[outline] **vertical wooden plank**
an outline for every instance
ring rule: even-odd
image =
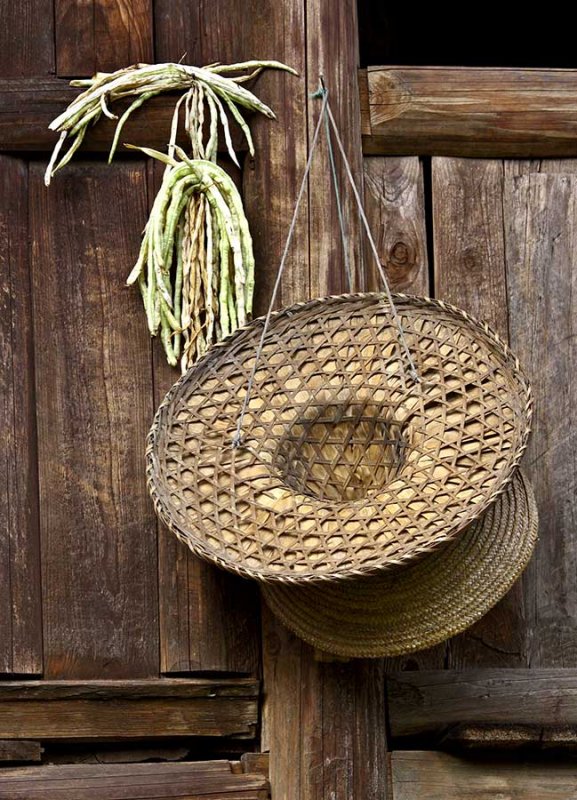
[[[577,278],[574,266],[574,256],[577,246],[577,179],[575,165],[567,163],[567,174],[529,174],[509,178],[505,185],[507,261],[507,286],[509,295],[511,344],[529,374],[535,397],[535,418],[525,464],[533,480],[540,513],[540,539],[525,582],[527,611],[528,663],[535,667],[557,666],[574,667],[577,663],[577,588],[575,584],[577,565],[577,514],[574,496],[577,466],[574,430],[571,426],[577,399],[577,388],[574,377],[575,341],[577,334]]]
[[[39,560],[38,501],[35,416],[34,409],[34,378],[28,242],[28,168],[26,162],[0,155],[0,431],[0,518],[2,522],[0,540],[0,673],[38,674],[42,672],[42,637],[40,573]]]
[[[342,0],[338,4],[309,0],[305,3],[306,15],[306,66],[308,97],[308,136],[310,145],[322,102],[309,96],[319,86],[319,76],[323,76],[329,95],[329,100],[361,197],[363,177],[358,80],[354,79],[359,67],[357,7],[355,0]],[[351,286],[346,271],[335,196],[332,182],[324,131],[313,162],[309,181],[310,275],[312,297],[362,290],[365,284],[362,243],[359,212],[335,142],[335,161],[347,240]]]
[[[445,158],[433,158],[432,170],[435,295],[464,309],[487,322],[504,337],[508,337],[508,324],[503,205],[503,165],[501,161]],[[463,666],[525,666],[525,617],[521,587],[518,583],[507,596],[477,624],[449,644],[447,666],[457,668]]]
[[[0,74],[3,79],[21,77],[44,76],[54,74],[55,68],[53,10],[53,0],[18,0],[18,2],[0,2],[0,28],[4,33],[0,50]]]
[[[139,235],[146,218],[145,166],[135,162],[104,167],[96,164],[73,165],[47,191],[43,184],[44,163],[32,163],[30,177],[31,229],[42,552],[45,671],[46,678],[101,678],[144,677],[158,674],[156,522],[146,491],[144,472],[144,443],[153,412],[149,338],[143,324],[140,297],[123,284],[138,249]]]
[[[55,0],[56,49],[57,53],[57,74],[62,77],[89,76],[98,71],[107,72],[139,62],[150,62],[154,59],[152,26],[153,22],[152,0],[132,0],[128,3],[123,0],[81,0],[74,2],[67,0]]]
[[[388,157],[368,156],[363,159],[365,209],[381,261],[391,286],[396,291],[419,295],[430,294],[427,249],[423,178],[422,165],[418,157]],[[367,288],[372,291],[382,291],[383,287],[372,254],[367,245],[365,253]]]

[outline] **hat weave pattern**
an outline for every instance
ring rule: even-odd
[[[296,305],[274,315],[266,335],[242,429],[242,444],[237,450],[231,446],[264,322],[259,318],[214,348],[172,387],[157,413],[148,441],[147,466],[150,490],[159,516],[196,554],[248,577],[289,582],[342,578],[366,574],[414,558],[461,531],[504,491],[527,444],[532,408],[530,389],[515,357],[495,333],[460,310],[439,301],[396,295],[395,304],[420,381],[412,381],[388,305],[380,294],[341,295]]]

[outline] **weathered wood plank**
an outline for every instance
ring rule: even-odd
[[[507,280],[510,314],[511,344],[532,381],[536,408],[533,432],[524,464],[534,482],[541,523],[539,545],[527,576],[525,598],[527,610],[528,644],[528,663],[532,666],[577,666],[577,587],[575,581],[577,566],[577,506],[574,495],[577,467],[575,441],[576,431],[571,425],[577,400],[577,387],[574,380],[575,340],[577,333],[577,280],[573,259],[577,248],[577,176],[573,167],[573,174],[530,174],[512,178],[506,181],[504,200],[506,214]]]
[[[258,720],[258,681],[244,679],[216,679],[210,680],[74,681],[35,681],[23,683],[5,682],[0,683],[0,739],[87,740],[96,738],[118,740],[179,736],[222,736],[253,738]]]
[[[104,765],[64,765],[5,769],[0,772],[0,799],[35,798],[39,800],[48,800],[57,797],[63,800],[145,800],[159,800],[173,798],[184,800],[205,800],[209,798],[233,800],[265,800],[268,796],[268,782],[263,776],[234,773],[228,761],[188,762],[176,764]]]
[[[577,766],[570,762],[504,762],[476,761],[442,753],[413,751],[409,752],[398,751],[392,754],[391,762],[394,800],[471,800],[505,798],[509,800],[570,800],[575,797],[575,787],[577,783]]]
[[[53,0],[19,0],[19,2],[5,2],[0,4],[0,29],[3,33],[2,42],[0,49],[0,74],[2,78],[37,77],[53,74],[55,65],[53,12]]]
[[[445,670],[422,671],[388,674],[387,679],[387,693],[390,727],[393,738],[425,734],[441,735],[449,726],[463,723],[526,724],[544,726],[564,726],[577,724],[577,671],[570,669],[503,669]]]
[[[441,743],[443,748],[455,748],[478,751],[485,750],[521,750],[525,749],[538,750],[560,750],[574,752],[577,748],[577,726],[544,727],[539,725],[500,724],[464,724],[451,728],[443,738]]]
[[[0,762],[40,762],[42,757],[42,748],[39,741],[23,740],[0,740]]]
[[[577,121],[577,70],[505,69],[466,67],[370,67],[367,72],[369,121],[363,120],[363,129],[370,128],[370,134],[363,137],[364,153],[369,154],[392,155],[433,155],[490,157],[573,156],[577,154],[577,143],[574,132]]]
[[[364,171],[364,192],[365,208],[381,261],[391,286],[397,291],[420,295],[430,294],[429,283],[424,199],[422,166],[417,157],[399,158],[367,157],[363,159]],[[367,289],[374,291],[382,291],[381,281],[372,255],[367,246],[365,250]]]
[[[51,151],[58,138],[56,134],[48,129],[48,125],[78,95],[80,90],[71,88],[67,81],[57,78],[31,79],[27,78],[6,80],[1,77],[0,82],[0,151]],[[168,140],[176,95],[154,97],[131,115],[122,132],[122,142],[164,149]],[[116,122],[103,117],[87,133],[80,152],[108,152],[113,138]],[[247,142],[233,129],[233,142],[237,152],[245,152]],[[113,105],[114,113],[121,114],[129,101],[119,101]],[[186,148],[187,140],[181,129],[179,140],[181,145]],[[120,146],[119,155],[124,150]]]
[[[38,497],[32,322],[28,241],[28,168],[25,162],[0,155],[0,431],[0,517],[2,521],[0,543],[0,673],[36,674],[42,672],[42,639]]]
[[[138,293],[123,285],[137,250],[146,212],[145,168],[140,163],[118,163],[104,169],[96,165],[73,165],[47,191],[43,184],[44,164],[32,163],[30,185],[31,226],[42,553],[45,672],[46,678],[141,677],[158,675],[156,524],[144,479],[144,442],[153,413],[150,345]]]
[[[152,10],[152,0],[132,0],[128,3],[117,0],[84,0],[80,3],[72,3],[67,0],[55,0],[55,23],[57,66],[57,74],[62,77],[92,76],[97,71],[107,72],[136,63],[153,61]]]
[[[506,274],[503,199],[503,162],[494,160],[434,158],[432,162],[432,178],[435,296],[453,303],[488,323],[506,340],[508,336],[508,306]],[[468,631],[449,643],[447,665],[454,668],[480,666],[526,666],[524,605],[521,584],[517,584],[500,603]]]

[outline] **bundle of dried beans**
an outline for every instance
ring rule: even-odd
[[[230,177],[216,163],[220,122],[230,158],[239,165],[232,143],[227,114],[231,115],[245,134],[250,154],[255,154],[249,127],[238,106],[275,118],[272,110],[240,84],[254,77],[267,67],[295,72],[277,61],[251,61],[237,64],[198,68],[180,64],[138,65],[109,74],[100,73],[88,80],[72,81],[73,86],[87,87],[49,127],[61,133],[48,166],[45,178],[47,186],[53,174],[67,163],[81,144],[88,127],[104,115],[115,119],[107,104],[122,97],[137,97],[118,120],[109,160],[114,156],[122,128],[130,114],[148,99],[161,92],[186,89],[175,106],[167,155],[147,148],[135,148],[167,164],[163,180],[144,231],[139,258],[128,279],[129,284],[138,283],[142,295],[150,334],[160,334],[169,364],[176,365],[179,359],[184,372],[214,342],[229,334],[250,317],[254,285],[254,262],[251,237],[239,193]],[[191,144],[191,158],[175,144],[182,105],[184,109],[184,122]],[[67,138],[73,139],[69,149],[59,160],[59,155]],[[206,109],[209,117],[208,136],[204,142]]]

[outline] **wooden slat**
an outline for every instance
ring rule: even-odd
[[[504,669],[442,670],[388,674],[387,693],[391,733],[393,737],[443,733],[450,726],[463,723],[534,724],[542,726],[564,726],[577,724],[577,671],[569,669]]]
[[[425,295],[430,294],[429,283],[422,166],[418,158],[368,157],[364,157],[364,188],[365,208],[381,261],[393,290],[412,294]],[[374,291],[382,291],[381,281],[368,246],[365,251],[367,282],[367,288]]]
[[[0,740],[0,762],[40,762],[42,757],[42,748],[40,742],[28,740]]]
[[[490,324],[504,339],[508,339],[508,315],[503,202],[503,161],[493,160],[434,158],[432,162],[432,184],[435,281],[435,296],[452,303]],[[526,666],[524,609],[521,584],[519,582],[499,604],[467,632],[451,641],[448,650],[447,666],[455,668],[481,666]]]
[[[393,800],[481,800],[501,800],[570,800],[576,796],[575,789],[577,782],[577,766],[570,762],[493,762],[482,760],[476,761],[442,753],[430,752],[399,752],[392,753]]]
[[[574,166],[567,165],[567,174],[530,174],[508,179],[505,186],[504,205],[506,214],[507,280],[510,314],[511,344],[529,374],[535,395],[536,409],[533,434],[524,463],[534,483],[541,521],[539,542],[535,558],[529,569],[526,585],[529,663],[533,666],[577,666],[577,631],[573,614],[577,603],[577,589],[574,578],[577,565],[576,505],[574,495],[577,467],[575,456],[575,430],[572,424],[577,397],[577,388],[574,381],[575,339],[577,332],[577,282],[574,263],[577,246],[577,174]]]
[[[132,0],[128,3],[121,0],[84,0],[80,3],[67,0],[55,0],[55,24],[57,63],[57,74],[62,77],[92,76],[97,71],[107,72],[136,63],[153,61],[152,0]]]
[[[1,521],[0,553],[0,673],[36,674],[42,672],[42,638],[37,469],[36,464],[36,429],[34,403],[34,380],[29,258],[28,249],[28,168],[25,162],[0,155],[0,431],[0,517]]]
[[[0,77],[0,151],[50,151],[59,137],[47,127],[81,91],[71,88],[66,80],[55,78],[15,79],[5,80]],[[177,96],[163,95],[152,99],[132,114],[122,131],[121,142],[165,149],[169,136],[172,117]],[[87,133],[80,152],[108,152],[113,138],[116,122],[103,117]],[[246,151],[246,141],[233,128],[232,132],[235,149],[239,152]],[[127,106],[129,101],[119,101],[113,105],[113,112],[120,115]],[[183,147],[187,147],[187,139],[181,129],[179,142]],[[124,151],[120,146],[119,155]]]
[[[465,67],[370,67],[368,71],[368,106],[364,104],[365,118],[362,126],[371,133],[363,137],[364,153],[369,154],[394,155],[441,155],[493,157],[570,156],[577,154],[577,142],[574,133],[577,122],[577,70],[507,69]]]
[[[53,0],[18,0],[18,2],[0,2],[0,29],[3,33],[0,51],[0,74],[2,78],[37,77],[53,74],[55,65],[53,11]]]
[[[141,677],[158,675],[156,532],[155,516],[146,489],[144,473],[144,442],[153,415],[150,346],[138,293],[123,284],[135,257],[146,216],[145,169],[138,163],[118,163],[106,168],[95,165],[72,165],[47,191],[43,183],[44,164],[32,163],[30,185],[32,259],[42,547],[45,674],[46,678]]]
[[[145,800],[159,800],[173,798],[184,800],[205,800],[209,798],[233,800],[265,800],[268,796],[268,782],[262,775],[234,774],[229,761],[174,763],[170,764],[110,765],[65,765],[12,769],[5,769],[0,772],[0,800],[15,800],[33,797],[38,800],[50,800],[57,797],[62,800]]]
[[[577,748],[577,726],[568,726],[546,727],[539,725],[497,724],[462,724],[450,729],[442,740],[443,748],[462,749],[478,751],[487,750],[521,750],[530,748],[532,750],[560,750],[574,752]]]
[[[258,720],[258,682],[246,679],[215,679],[211,680],[85,681],[41,681],[22,683],[0,682],[0,739],[90,740],[95,738],[118,740],[180,736],[221,736],[253,738]]]

